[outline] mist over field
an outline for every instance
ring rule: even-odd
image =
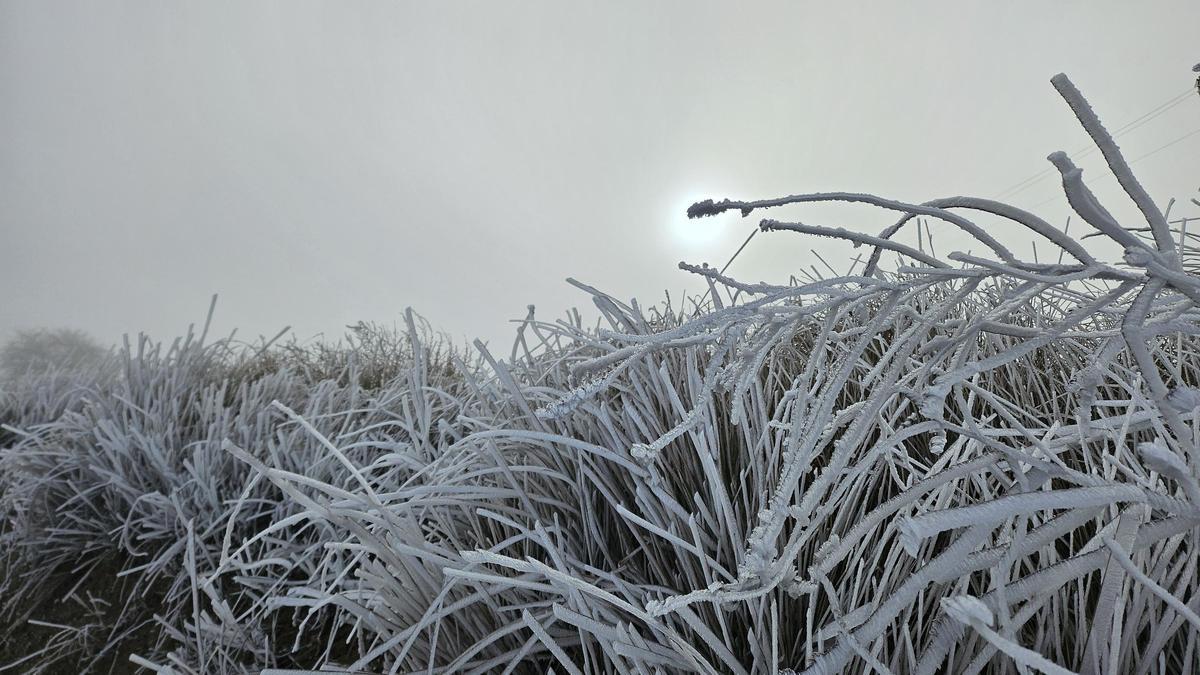
[[[719,5],[185,4],[12,3],[0,5],[0,280],[10,292],[0,307],[0,673],[313,674],[317,673],[1200,673],[1200,66],[1192,4]]]
[[[948,195],[999,196],[1061,227],[1071,213],[1044,158],[1052,150],[1080,151],[1093,145],[1045,82],[1056,72],[1070,73],[1116,130],[1192,88],[1198,6],[1189,0],[1147,3],[1036,2],[899,4],[610,2],[593,8],[550,2],[442,4],[210,1],[169,6],[137,0],[41,2],[0,2],[0,285],[9,290],[0,306],[0,340],[21,329],[77,327],[109,345],[142,331],[167,341],[203,318],[212,293],[221,295],[212,330],[253,339],[291,326],[299,340],[338,340],[358,320],[400,326],[404,307],[413,307],[460,345],[480,337],[504,351],[529,303],[547,320],[562,319],[572,307],[597,320],[588,295],[563,282],[569,277],[646,305],[705,287],[674,267],[679,260],[723,265],[757,223],[686,220],[686,206],[705,198],[761,198],[812,191],[868,192],[915,203]],[[813,263],[813,247],[841,270],[852,249],[826,240],[798,239],[748,247],[729,270],[755,281],[782,281]],[[1134,163],[1156,201],[1188,197],[1197,188],[1191,170],[1200,139],[1196,135]],[[1120,138],[1132,161],[1197,128],[1196,100],[1191,98]],[[810,205],[788,209],[787,217],[817,224],[878,230],[889,223],[871,208]],[[1138,217],[1114,180],[1100,178],[1092,186],[1121,219]],[[1029,237],[999,219],[984,222],[1008,247],[1031,256]],[[954,228],[935,227],[946,251],[974,246]],[[1105,173],[1100,154],[1075,157],[1089,176]]]

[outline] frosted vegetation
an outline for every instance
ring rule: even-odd
[[[207,339],[203,332],[163,346],[141,338],[104,363],[60,377],[45,371],[8,385],[2,401],[0,636],[42,631],[35,650],[5,673],[136,663],[158,673],[343,672],[771,673],[1186,672],[1200,662],[1200,387],[1200,285],[1191,237],[1151,201],[1084,100],[1065,77],[1052,80],[1143,215],[1143,224],[1121,224],[1096,200],[1065,153],[1049,156],[1089,237],[1073,236],[1020,209],[983,199],[956,197],[913,205],[861,194],[810,194],[756,202],[701,202],[690,214],[755,213],[798,202],[860,201],[894,213],[895,224],[873,235],[765,218],[762,231],[849,239],[864,253],[848,273],[806,283],[742,283],[706,266],[680,266],[707,279],[711,291],[688,306],[627,304],[590,288],[606,328],[527,317],[508,354],[450,349],[410,312],[398,333],[361,324],[349,345],[310,348]],[[906,245],[921,219],[938,219],[970,235],[976,254],[935,255],[928,241]],[[1035,238],[1042,262],[1020,259],[976,223],[982,217]],[[1099,239],[1116,243],[1123,260],[1097,260]],[[39,618],[65,603],[69,621]]]
[[[19,331],[0,348],[0,380],[11,382],[22,379],[32,382],[40,382],[36,376],[53,370],[61,374],[93,367],[106,359],[107,351],[84,332],[70,329],[49,330],[49,329]]]

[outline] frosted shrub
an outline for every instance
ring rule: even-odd
[[[109,354],[107,350],[84,332],[71,329],[41,329],[19,331],[0,347],[0,379],[12,381],[30,375],[35,375],[57,370],[61,371],[86,370],[104,361]]]

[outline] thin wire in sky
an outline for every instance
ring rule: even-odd
[[[1200,127],[1157,148],[1135,158],[1129,161],[1131,165],[1169,148],[1174,145],[1194,136],[1200,134]],[[1037,203],[1028,208],[1033,209],[1051,202],[1059,198],[1057,194],[1047,199]],[[1112,174],[1106,174],[1090,182],[1086,181],[1084,183],[1090,185],[1113,177]]]
[[[1124,135],[1146,124],[1187,100],[1194,93],[1194,88],[1190,87],[1179,94],[1171,98],[1112,132],[1114,138]],[[997,194],[993,199],[1000,200],[1008,198],[1031,187],[1042,179],[1054,173],[1053,167],[1049,167],[1033,174]],[[1071,154],[1077,158],[1086,156],[1097,150],[1095,144],[1088,144]]]

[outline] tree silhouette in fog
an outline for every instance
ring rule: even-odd
[[[0,350],[0,377],[11,379],[31,373],[40,373],[55,369],[77,368],[93,364],[104,358],[109,351],[88,334],[80,330],[67,328],[51,329],[19,330]]]

